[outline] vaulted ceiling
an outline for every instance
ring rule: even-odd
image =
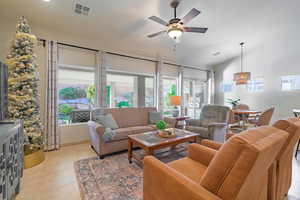
[[[109,49],[121,52],[127,52],[143,56],[151,57],[155,57],[159,56],[165,59],[178,63],[196,66],[202,66],[215,64],[239,55],[239,42],[245,41],[247,49],[253,49],[258,45],[271,38],[276,38],[276,34],[285,34],[288,38],[290,32],[294,29],[299,27],[299,9],[300,5],[299,0],[290,0],[286,1],[280,0],[182,0],[177,12],[180,17],[184,16],[193,6],[203,12],[188,25],[193,26],[201,26],[209,28],[207,34],[184,33],[181,41],[174,50],[174,43],[165,35],[151,39],[146,37],[147,34],[157,32],[163,29],[164,27],[147,19],[149,16],[156,15],[167,21],[172,17],[173,13],[169,5],[171,0],[78,0],[91,9],[89,16],[78,15],[73,12],[73,0],[51,0],[49,3],[42,0],[0,0],[0,17],[14,19],[18,16],[24,15],[33,23],[53,30],[99,42],[103,48]],[[212,55],[217,52],[221,52],[219,56]]]

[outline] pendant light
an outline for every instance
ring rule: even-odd
[[[247,84],[248,80],[252,79],[251,78],[251,73],[249,72],[243,72],[243,47],[244,43],[242,43],[244,42],[240,43],[241,49],[241,72],[235,73],[234,76],[234,80],[236,83],[236,85],[242,85]]]

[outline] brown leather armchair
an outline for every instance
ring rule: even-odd
[[[147,156],[144,160],[144,200],[255,200],[266,200],[268,195],[267,187],[268,177],[268,169],[274,161],[281,148],[287,139],[288,135],[285,131],[272,127],[261,127],[254,130],[246,131],[228,140],[218,152],[214,150],[198,144],[189,145],[188,152],[188,157],[165,164],[151,156]]]
[[[277,157],[276,158],[276,162],[269,170],[269,181],[268,185],[270,193],[270,200],[280,200],[284,199],[284,197],[288,192],[291,186],[292,170],[292,162],[294,146],[295,146],[300,137],[300,118],[292,118],[288,120],[279,120],[272,126],[285,131],[288,133],[288,138]],[[220,150],[223,144],[221,143],[210,140],[202,140],[200,144],[215,150]],[[235,135],[229,134],[229,138],[230,137]]]

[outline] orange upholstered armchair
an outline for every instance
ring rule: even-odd
[[[229,139],[218,151],[212,149],[198,144],[190,144],[188,150],[188,157],[165,164],[150,155],[144,159],[144,200],[255,200],[266,200],[268,195],[267,187],[268,177],[268,170],[274,161],[281,148],[287,139],[288,135],[285,131],[272,127],[261,127],[255,130],[249,130]]]
[[[276,158],[276,162],[269,170],[269,181],[268,185],[270,194],[270,200],[280,200],[284,199],[284,197],[288,192],[291,186],[292,170],[292,162],[294,146],[295,146],[300,137],[300,118],[292,118],[288,120],[280,120],[273,124],[273,127],[286,131],[288,134],[288,138],[280,151],[280,152]],[[214,141],[208,140],[201,140],[201,144],[212,149],[217,150],[221,149],[223,144]],[[230,137],[234,135],[229,134]]]

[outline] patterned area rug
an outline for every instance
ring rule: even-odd
[[[143,170],[141,164],[137,162],[129,163],[127,157],[127,152],[105,157],[105,159],[101,160],[96,157],[80,160],[74,163],[75,170],[81,194],[82,200],[142,200],[143,194]],[[166,163],[184,157],[186,154],[186,145],[182,145],[173,150],[166,149],[158,152],[154,155],[162,161]],[[142,150],[135,150],[140,154],[142,154]]]

